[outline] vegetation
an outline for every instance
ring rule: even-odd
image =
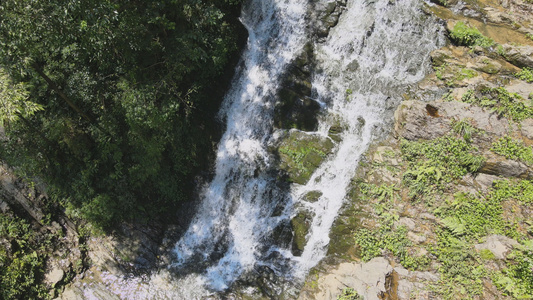
[[[447,183],[460,178],[468,173],[476,172],[480,168],[484,161],[483,157],[477,154],[478,149],[464,139],[456,137],[452,135],[447,135],[436,139],[428,141],[408,142],[404,140],[401,143],[402,156],[407,163],[407,169],[403,175],[403,181],[405,185],[409,187],[411,196],[426,195],[444,190]]]
[[[490,47],[494,45],[494,41],[491,39],[485,36],[475,27],[471,27],[463,22],[459,20],[456,24],[453,29],[450,33],[450,38],[459,45],[474,47],[475,46],[480,46],[486,48]]]
[[[487,134],[474,127],[469,120],[452,121],[452,132],[442,137],[427,141],[410,141],[402,140],[400,144],[402,185],[359,183],[360,196],[364,202],[370,202],[376,225],[358,229],[355,234],[355,242],[359,250],[359,256],[364,262],[376,256],[391,255],[404,267],[414,270],[434,269],[440,276],[439,280],[429,284],[429,288],[441,299],[471,299],[482,296],[487,282],[491,282],[506,295],[521,299],[530,297],[533,274],[531,254],[533,249],[529,236],[533,231],[533,227],[524,228],[526,220],[522,214],[516,214],[519,205],[529,207],[533,201],[533,183],[528,180],[511,179],[495,181],[487,192],[476,194],[457,191],[457,181],[467,174],[476,172],[484,161],[478,149],[472,144],[476,137]],[[417,245],[410,240],[407,228],[398,224],[400,213],[397,209],[399,203],[406,200],[400,196],[407,194],[419,201],[410,204],[424,207],[436,216],[436,222],[431,225],[431,232],[424,243]],[[522,245],[514,249],[500,269],[491,267],[490,262],[496,259],[494,254],[488,249],[477,250],[474,245],[484,242],[486,237],[494,234],[503,235],[519,241]],[[532,150],[505,136],[493,144],[493,150],[512,155],[511,159],[528,161]],[[420,255],[420,249],[425,249],[430,255]],[[383,165],[372,165],[373,168],[383,168]]]
[[[508,92],[503,86],[498,88],[485,88],[479,91],[470,90],[462,96],[462,101],[476,105],[490,110],[496,113],[500,116],[517,122],[521,122],[525,119],[533,117],[533,108],[525,105],[522,98],[517,94]]]
[[[340,296],[337,297],[337,300],[362,300],[363,298],[352,288],[345,288]]]
[[[526,146],[520,141],[514,141],[510,136],[506,136],[501,138],[492,145],[491,151],[504,156],[509,159],[521,161],[529,165],[533,164],[533,151],[531,147]]]
[[[48,289],[41,283],[47,253],[52,247],[52,236],[49,234],[36,234],[29,224],[22,219],[6,214],[0,214],[0,249],[0,297],[3,299],[48,299]]]
[[[201,0],[144,2],[134,1],[93,1],[89,3],[67,0],[57,2],[5,0],[0,3],[0,66],[1,119],[8,139],[1,139],[0,156],[27,178],[37,177],[45,181],[51,198],[74,215],[89,220],[98,228],[109,229],[118,222],[173,216],[180,202],[188,197],[190,183],[196,170],[209,154],[212,136],[217,134],[212,119],[217,109],[226,80],[221,80],[238,48],[242,30],[237,19],[240,0]]]
[[[529,83],[533,82],[533,69],[525,67],[515,74],[517,78],[518,78]]]

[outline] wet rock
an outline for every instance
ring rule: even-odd
[[[301,130],[310,131],[316,130],[318,123],[317,116],[321,108],[320,104],[311,98],[311,93],[312,89],[311,82],[311,71],[314,64],[314,57],[312,45],[308,44],[302,53],[288,69],[287,73],[285,74],[281,83],[281,88],[278,93],[274,111],[274,123],[278,128],[285,129],[297,128]]]
[[[300,184],[305,184],[315,170],[332,150],[334,145],[330,139],[314,134],[309,134],[299,131],[291,131],[283,139],[277,151],[280,158],[280,168],[287,173],[289,181]]]
[[[293,255],[297,256],[301,255],[304,249],[307,242],[306,237],[309,232],[310,227],[312,219],[308,212],[304,211],[298,213],[295,217],[291,219],[291,225],[293,233],[292,250]]]
[[[346,5],[346,0],[329,0],[325,1],[313,1],[311,10],[312,14],[311,19],[318,20],[313,27],[313,31],[315,35],[319,38],[323,38],[327,37],[331,28],[335,26],[338,22],[340,16]]]
[[[337,123],[332,125],[329,129],[328,132],[328,136],[333,140],[338,143],[339,142],[343,139],[342,138],[341,136],[343,131],[345,131],[345,127],[341,125],[341,124],[337,122]]]
[[[476,244],[475,247],[478,251],[483,249],[490,250],[494,254],[495,258],[500,259],[505,259],[507,254],[513,249],[513,247],[520,245],[518,242],[505,236],[499,235],[491,235],[487,237],[485,242],[481,244]]]
[[[322,192],[318,191],[309,191],[303,198],[303,200],[310,202],[314,202],[318,201],[321,196],[322,196]]]

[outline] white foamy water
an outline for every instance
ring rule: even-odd
[[[350,182],[354,175],[361,156],[373,140],[389,130],[393,109],[409,85],[422,79],[429,64],[429,53],[443,42],[437,25],[420,11],[421,0],[348,0],[346,9],[326,40],[314,45],[318,66],[313,78],[313,98],[323,104],[325,108],[316,134],[326,136],[332,123],[340,123],[344,128],[341,142],[336,145],[334,151],[314,173],[306,185],[293,184],[289,193],[278,188],[276,180],[270,173],[276,162],[268,148],[279,132],[273,128],[272,114],[281,77],[290,63],[301,53],[304,44],[311,39],[305,22],[311,0],[249,0],[243,11],[242,19],[249,32],[249,40],[230,90],[225,98],[221,115],[225,119],[227,127],[218,147],[214,179],[202,189],[198,212],[187,231],[175,246],[176,261],[166,270],[145,278],[118,278],[109,274],[104,274],[107,289],[123,299],[199,299],[225,289],[241,276],[260,266],[267,266],[281,276],[299,281],[325,256],[331,227],[345,199]],[[272,232],[283,222],[287,222],[301,210],[308,210],[313,217],[305,248],[301,256],[293,256],[292,251],[272,242]],[[323,195],[314,203],[304,201],[303,197],[310,191],[319,191]],[[177,278],[170,273],[175,270],[187,274]],[[332,0],[317,0],[327,3]]]
[[[329,103],[326,115],[319,126],[319,133],[326,136],[332,123],[340,123],[345,129],[336,151],[313,175],[306,185],[293,187],[293,198],[314,215],[310,232],[307,237],[308,242],[301,257],[294,258],[297,264],[294,270],[296,277],[302,277],[325,256],[329,239],[329,231],[344,201],[361,156],[374,138],[386,132],[392,117],[391,109],[401,101],[401,96],[409,85],[421,80],[424,76],[429,65],[429,53],[444,42],[437,26],[431,18],[424,17],[420,9],[422,2],[414,0],[374,0],[361,1],[348,1],[346,10],[341,17],[337,26],[331,30],[326,42],[316,44],[316,52],[322,72],[314,76],[313,85],[318,101]],[[309,191],[319,191],[323,194],[317,202],[311,203],[301,200]]]
[[[175,267],[187,267],[187,264],[201,265],[205,262],[208,266],[205,275],[209,286],[216,290],[224,289],[244,272],[250,271],[265,253],[262,243],[279,221],[279,217],[272,217],[276,204],[284,198],[274,187],[273,179],[266,172],[273,160],[267,150],[267,143],[272,134],[272,116],[276,93],[281,76],[289,64],[301,50],[307,39],[304,20],[307,10],[307,1],[303,0],[283,1],[279,0],[265,0],[261,1],[251,1],[243,11],[242,19],[249,32],[249,41],[243,56],[244,64],[226,97],[222,113],[225,118],[227,128],[218,148],[214,180],[203,190],[202,203],[190,227],[176,246],[175,252],[178,258]],[[214,256],[222,256],[218,260]]]

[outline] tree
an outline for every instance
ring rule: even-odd
[[[19,100],[12,96],[9,103],[23,107],[24,126],[8,128],[8,138],[0,150],[2,157],[32,176],[38,176],[48,184],[50,193],[60,204],[103,228],[108,228],[115,222],[148,217],[163,213],[170,216],[181,200],[188,196],[193,175],[200,162],[204,161],[211,144],[210,135],[202,128],[213,128],[211,113],[221,100],[221,95],[213,92],[213,83],[224,82],[221,78],[235,55],[243,32],[236,18],[241,1],[217,0],[108,1],[75,1],[3,0],[0,4],[0,66],[12,80],[11,86],[25,86]],[[30,128],[39,128],[38,134]]]

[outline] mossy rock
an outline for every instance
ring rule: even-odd
[[[311,191],[304,195],[303,200],[304,200],[308,202],[315,202],[319,200],[319,199],[323,194],[322,192],[318,191]]]
[[[334,122],[331,126],[328,131],[328,136],[334,141],[339,143],[342,139],[342,134],[346,129],[346,127],[342,125],[339,121],[334,121]]]
[[[291,131],[282,143],[278,149],[278,153],[280,158],[280,169],[284,170],[287,173],[289,181],[294,183],[303,184],[307,183],[313,172],[317,169],[333,148],[333,143],[330,139],[316,135],[307,134],[299,131]]]
[[[291,223],[293,234],[292,247],[292,251],[293,255],[297,256],[301,255],[304,249],[307,242],[306,237],[309,232],[310,223],[312,219],[308,212],[299,212],[295,217],[291,219]]]

